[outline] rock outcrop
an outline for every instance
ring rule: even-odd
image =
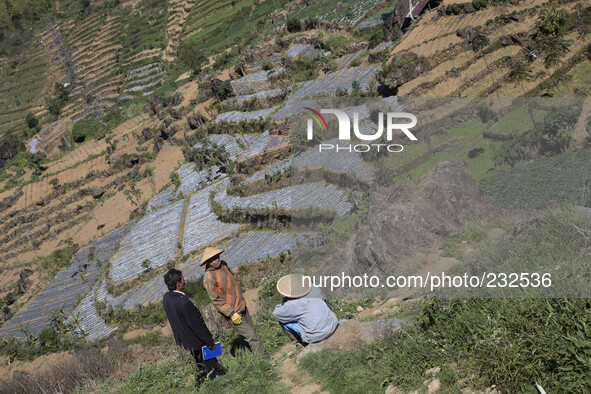
[[[350,269],[351,273],[368,272],[373,267],[378,269],[397,260],[404,255],[411,253],[422,247],[432,244],[438,240],[440,236],[446,236],[452,234],[463,226],[468,220],[484,216],[489,210],[477,184],[471,176],[467,166],[463,160],[455,159],[450,161],[439,163],[432,172],[420,179],[417,185],[409,188],[393,187],[377,198],[366,219],[360,223],[358,231],[349,243],[348,250]]]

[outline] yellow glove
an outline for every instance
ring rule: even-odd
[[[232,322],[237,325],[243,324],[242,323],[242,319],[240,315],[238,313],[234,313],[231,318]]]

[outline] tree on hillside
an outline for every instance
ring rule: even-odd
[[[227,173],[232,173],[235,167],[235,163],[230,158],[230,156],[223,145],[218,145],[206,138],[199,146],[193,147],[187,146],[182,150],[186,160],[195,163],[197,168],[205,170],[211,169],[214,166],[220,167],[225,169]],[[212,170],[211,179],[214,179],[214,174]]]
[[[35,22],[41,19],[51,9],[53,1],[49,0],[4,0],[0,2],[0,41],[2,41],[13,33],[23,33]]]
[[[141,198],[143,194],[141,190],[136,188],[136,183],[137,182],[133,181],[130,184],[129,189],[124,190],[124,193],[126,197],[131,203],[133,205],[138,209],[142,206],[142,202]]]
[[[524,85],[524,81],[530,81],[535,79],[530,66],[524,61],[520,59],[516,59],[510,64],[511,70],[509,76],[509,80],[513,82],[519,82],[523,88],[524,98],[527,94]],[[528,112],[532,121],[533,126],[535,127],[536,123],[533,115],[533,111],[528,100],[526,104]]]
[[[179,48],[178,55],[179,59],[193,70],[193,74],[198,74],[203,66],[207,61],[207,59],[203,53],[198,49],[197,49],[195,44],[189,40],[184,40],[181,44]]]
[[[478,33],[472,41],[472,50],[476,53],[481,51],[490,45],[490,41],[487,35],[482,33]],[[484,60],[488,71],[491,77],[494,86],[496,84],[492,72],[488,64],[486,53],[483,53]],[[499,100],[500,100],[499,94],[497,89],[496,94]]]
[[[547,153],[565,153],[569,146],[571,141],[571,133],[578,121],[581,110],[580,106],[572,105],[564,105],[566,106],[552,108],[546,115],[543,122],[536,125],[536,131],[542,136],[542,152]]]
[[[494,167],[498,167],[504,164],[506,164],[513,168],[514,166],[524,158],[525,154],[525,149],[521,143],[515,139],[512,139],[507,141],[503,141],[499,147],[494,151],[493,158]]]
[[[591,9],[587,8],[582,10],[579,5],[576,12],[578,20],[577,28],[579,37],[587,41],[588,37],[591,33]]]
[[[66,106],[70,99],[70,94],[72,90],[72,85],[62,84],[56,82],[54,86],[54,96],[48,99],[46,104],[49,112],[57,118],[61,114],[61,110]]]
[[[34,130],[34,132],[38,132],[39,130],[39,121],[32,112],[27,112],[26,116],[25,117],[25,121],[27,125],[28,128]]]
[[[544,67],[548,70],[554,67],[554,76],[547,71],[548,76],[558,91],[559,89],[558,82],[563,82],[569,92],[570,92],[564,76],[559,74],[559,66],[563,63],[562,59],[569,51],[566,41],[563,38],[555,36],[548,36],[539,40],[539,46],[544,56]]]
[[[286,24],[287,30],[292,33],[297,32],[301,30],[301,24],[300,20],[295,17],[291,17],[287,19]]]
[[[536,26],[539,32],[544,35],[549,36],[558,36],[558,35],[563,27],[566,26],[568,20],[568,16],[565,10],[554,8],[550,9],[546,9],[542,10],[539,16],[536,21]]]
[[[527,95],[524,85],[524,81],[530,81],[534,79],[534,75],[531,71],[531,67],[524,61],[520,59],[515,59],[510,65],[511,70],[509,74],[509,78],[511,82],[520,83],[523,89],[524,97]]]
[[[90,0],[79,0],[78,11],[79,16],[84,16],[88,10],[90,6],[91,2]]]
[[[214,79],[211,86],[212,92],[217,97],[220,102],[225,100],[230,97],[234,96],[234,92],[232,87],[230,81],[221,81]]]

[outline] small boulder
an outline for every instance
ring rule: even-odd
[[[153,133],[151,129],[152,128],[147,127],[147,128],[142,129],[141,133],[143,137],[147,140],[151,139],[153,137]]]
[[[154,153],[159,153],[159,151],[163,148],[164,144],[165,143],[161,140],[157,140],[154,145],[153,150]]]
[[[425,371],[425,376],[428,378],[436,377],[434,376],[441,371],[441,369],[438,365],[437,367],[435,367]]]
[[[438,379],[434,379],[428,386],[427,389],[427,393],[429,394],[434,393],[438,391],[441,385],[439,380]]]
[[[184,116],[186,112],[184,108],[172,108],[170,111],[170,116],[175,119],[180,119]]]
[[[19,275],[19,279],[13,291],[14,296],[21,295],[19,294],[24,294],[30,286],[31,285],[31,281],[27,279],[33,272],[32,270],[25,268],[23,269],[22,269]]]
[[[171,106],[177,106],[181,104],[183,100],[183,96],[182,93],[178,92],[172,96],[172,97],[170,102]]]
[[[99,199],[105,194],[106,190],[103,188],[96,187],[92,187],[91,190],[93,199]]]

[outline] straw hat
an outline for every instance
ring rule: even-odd
[[[286,297],[293,298],[299,298],[303,297],[308,294],[311,290],[311,286],[302,286],[302,275],[298,274],[289,274],[279,279],[277,283],[277,289],[280,294]]]
[[[214,257],[215,257],[224,252],[224,250],[222,250],[210,247],[207,247],[204,252],[202,258],[200,266],[205,264],[206,262]]]

